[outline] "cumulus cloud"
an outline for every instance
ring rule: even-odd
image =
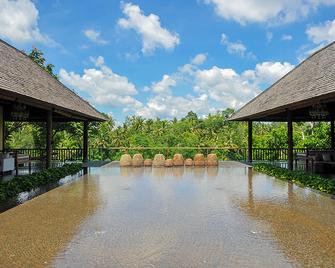
[[[93,30],[94,29],[88,29],[84,31],[84,35],[90,40],[95,43],[102,45],[105,45],[109,43],[109,41],[105,40],[102,38],[101,37],[101,32]]]
[[[146,104],[133,111],[138,115],[151,118],[158,117],[166,117],[168,118],[184,116],[188,111],[192,110],[202,115],[215,112],[215,111],[229,107],[237,109],[261,92],[265,87],[270,85],[290,71],[294,66],[286,62],[282,63],[278,62],[264,62],[256,65],[254,69],[247,70],[239,74],[235,70],[227,68],[221,68],[217,66],[207,69],[200,69],[199,66],[190,63],[186,64],[179,68],[177,72],[170,75],[164,75],[161,81],[152,85],[149,89],[155,93],[153,97],[149,98]],[[179,89],[181,83],[193,88],[193,93],[185,96],[175,95],[171,88]],[[159,85],[158,90],[154,91],[153,87]],[[173,78],[173,83],[167,82]]]
[[[165,28],[164,29],[161,25],[159,16],[150,13],[147,17],[140,8],[140,7],[131,3],[127,3],[122,5],[122,10],[126,18],[122,18],[118,20],[118,24],[121,28],[128,29],[132,29],[141,37],[142,41],[142,52],[145,54],[149,54],[153,52],[156,48],[163,48],[168,50],[172,49],[180,43],[180,40],[178,34],[171,32]]]
[[[204,3],[213,5],[216,13],[223,18],[227,20],[232,20],[244,25],[248,23],[262,23],[277,24],[293,22],[294,21],[301,17],[305,17],[316,9],[321,5],[335,5],[335,0],[283,0],[269,0],[265,1],[259,0],[237,0],[233,1],[227,0],[203,0]]]
[[[55,45],[58,44],[46,35],[42,34],[38,26],[38,11],[35,5],[32,1],[28,0],[0,0],[0,35],[2,38],[6,38],[14,42],[19,43],[37,42],[42,43],[49,45]]]
[[[269,31],[266,33],[266,38],[268,43],[270,43],[272,41],[273,37],[273,33]]]
[[[335,19],[332,21],[327,21],[317,26],[313,26],[309,27],[306,29],[306,33],[311,41],[316,44],[325,43],[323,44],[329,43],[335,41]]]
[[[265,62],[257,64],[252,76],[255,82],[256,80],[257,84],[271,84],[273,83],[282,77],[294,68],[294,65],[291,64],[287,62],[282,63],[280,62]],[[250,71],[248,72],[250,76]]]
[[[198,54],[192,59],[191,64],[198,65],[200,65],[204,63],[207,59],[207,55],[202,53],[200,54]]]
[[[283,41],[291,41],[293,39],[292,35],[284,34],[283,34],[281,38]]]
[[[161,81],[152,83],[151,87],[149,88],[145,88],[145,91],[150,91],[150,90],[155,93],[158,94],[166,95],[171,94],[171,87],[177,86],[175,85],[177,84],[176,80],[169,75],[163,75],[163,77]]]
[[[202,114],[207,114],[211,112],[215,112],[217,110],[212,106],[208,103],[208,96],[205,94],[201,94],[203,95],[195,96],[189,95],[185,97],[181,96],[175,96],[171,95],[165,96],[158,95],[151,98],[143,108],[138,109],[135,113],[140,116],[148,118],[162,117],[165,118],[172,118],[176,117],[179,118],[184,116],[191,110],[197,113]]]
[[[116,74],[111,68],[106,65],[103,57],[91,57],[90,60],[94,66],[89,69],[84,69],[82,74],[71,72],[61,69],[59,75],[61,81],[69,86],[89,95],[91,102],[95,105],[101,105],[110,107],[112,109],[120,109],[126,114],[130,113],[149,118],[153,118],[157,117],[164,118],[182,117],[191,110],[201,115],[206,115],[225,108],[230,107],[237,109],[261,92],[265,87],[271,84],[280,78],[292,69],[294,66],[286,62],[282,63],[278,62],[263,62],[256,65],[255,68],[239,73],[232,69],[215,66],[207,69],[202,69],[200,63],[203,63],[205,59],[204,54],[198,54],[186,64],[177,69],[175,73],[169,74],[165,74],[160,81],[151,83],[152,84],[145,89],[151,93],[146,100],[142,102],[136,99],[138,92],[134,84],[128,81],[127,77]],[[188,94],[181,94],[183,87],[194,89]]]
[[[222,33],[221,36],[221,44],[225,46],[226,46],[228,54],[229,53],[238,55],[242,57],[255,58],[255,55],[252,53],[247,51],[247,47],[240,41],[235,42],[231,42],[226,34]]]
[[[60,69],[59,76],[61,81],[70,87],[86,93],[90,96],[90,101],[95,105],[105,105],[111,107],[138,107],[142,106],[141,102],[137,101],[133,96],[138,93],[135,87],[125,76],[121,76],[113,72],[109,67],[105,65],[103,57],[102,56],[89,58],[96,68],[84,69],[83,74],[81,75],[74,72],[69,72],[64,69]]]
[[[331,42],[335,41],[335,20],[331,21],[327,21],[318,25],[311,26],[307,27],[305,31],[307,35],[309,40],[311,40],[311,43],[301,46],[299,50],[298,51],[298,57],[299,61],[302,61]]]
[[[220,102],[223,107],[230,107],[235,108],[239,107],[249,100],[254,97],[259,93],[259,89],[249,83],[249,81],[244,79],[232,69],[222,69],[216,66],[215,66],[210,69],[204,70],[199,70],[196,75],[196,83],[194,87],[195,91],[203,94],[207,94],[210,98],[216,102]]]
[[[272,62],[266,62],[257,64],[254,70],[248,70],[239,75],[234,69],[225,69],[214,66],[210,69],[202,70],[198,70],[195,77],[196,81],[194,87],[195,91],[203,94],[207,94],[209,98],[217,102],[221,103],[222,107],[227,107],[238,108],[257,95],[261,92],[261,87],[263,84],[270,85],[276,81],[292,69],[294,66],[288,63]]]

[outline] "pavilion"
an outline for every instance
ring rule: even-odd
[[[248,121],[248,161],[252,163],[252,122],[256,121],[287,122],[288,146],[288,168],[292,171],[294,158],[293,151],[293,131],[292,122],[302,122],[325,121],[330,121],[331,149],[335,149],[335,135],[334,130],[335,108],[335,42],[333,42],[313,54],[301,63],[295,68],[279,80],[244,106],[231,116],[230,120],[235,121]]]
[[[50,168],[52,159],[52,136],[53,122],[68,122],[72,121],[83,122],[83,161],[88,162],[88,132],[89,122],[96,121],[104,121],[107,119],[95,109],[87,102],[81,98],[44,70],[27,56],[25,53],[18,50],[0,39],[0,151],[4,151],[4,121],[46,122],[46,128],[47,132],[46,139],[46,167]]]

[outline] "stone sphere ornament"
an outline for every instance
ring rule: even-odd
[[[173,167],[173,160],[171,159],[166,159],[165,162],[165,167]]]
[[[165,158],[163,154],[157,154],[154,156],[153,165],[155,167],[164,167],[165,165]]]
[[[187,158],[184,163],[186,167],[192,167],[193,165],[193,160],[191,158]]]
[[[194,166],[205,166],[206,163],[205,158],[203,154],[196,154],[194,157]]]
[[[132,166],[135,167],[142,167],[144,164],[144,160],[142,154],[135,154],[133,157],[132,162]]]
[[[144,162],[144,166],[147,167],[151,167],[152,165],[152,161],[153,163],[152,159],[145,159]]]
[[[132,159],[130,155],[128,154],[123,154],[120,159],[120,167],[127,167],[132,166]]]
[[[182,154],[175,154],[173,158],[173,165],[176,166],[183,166],[184,164],[184,159]]]
[[[218,166],[218,159],[216,154],[209,154],[207,157],[207,166]]]

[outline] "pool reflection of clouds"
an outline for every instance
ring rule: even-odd
[[[257,267],[326,266],[335,262],[335,227],[334,200],[318,194],[254,172],[240,164],[226,163],[217,168],[125,168],[113,167],[99,169],[66,187],[60,187],[8,212],[12,217],[0,213],[0,242],[2,241],[0,264],[10,260],[6,252],[23,251],[15,255],[15,262],[20,263],[36,264],[40,259],[55,267],[94,267],[127,266],[146,267],[150,266],[193,267],[235,267],[240,266]],[[68,240],[59,250],[43,251],[47,241],[54,247],[62,239],[61,235],[65,235]],[[16,245],[17,237],[26,238],[29,233],[31,237]],[[15,223],[19,216],[22,226]],[[45,237],[46,241],[39,242],[40,237]],[[74,232],[68,231],[73,227],[77,230]],[[45,217],[45,213],[50,213],[50,217]],[[55,256],[54,263],[49,262]]]

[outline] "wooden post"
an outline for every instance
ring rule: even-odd
[[[0,151],[3,152],[5,148],[4,146],[5,140],[4,131],[5,127],[4,116],[3,114],[4,110],[3,106],[0,106]]]
[[[50,168],[51,167],[52,159],[52,128],[53,130],[52,121],[52,112],[51,110],[47,112],[47,116],[46,129],[47,130],[46,137],[46,168]]]
[[[335,149],[335,131],[334,126],[335,128],[334,120],[332,119],[331,118],[330,127],[331,143],[331,149]]]
[[[253,159],[252,154],[252,131],[253,133],[252,128],[253,126],[252,121],[248,121],[248,162],[251,163],[252,163]]]
[[[289,170],[293,170],[293,130],[292,119],[292,115],[291,111],[287,111],[287,119],[288,137],[288,168]]]
[[[87,163],[88,161],[88,131],[89,123],[88,121],[84,121],[83,126],[83,163]]]

